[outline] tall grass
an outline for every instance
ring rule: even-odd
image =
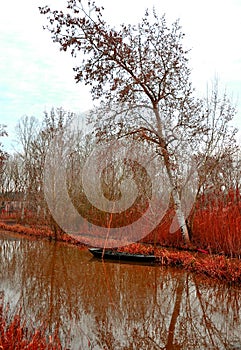
[[[208,195],[203,195],[197,203],[196,206],[196,211],[194,215],[192,228],[193,234],[193,242],[202,246],[202,248],[208,249],[211,253],[220,253],[241,258],[241,195],[239,189],[236,190],[232,189],[226,194],[219,192]]]
[[[192,244],[199,248],[208,250],[211,253],[227,255],[233,257],[241,257],[241,195],[239,189],[231,189],[226,193],[220,191],[202,195],[197,201],[189,218],[188,221],[190,229]],[[158,244],[166,246],[182,247],[183,245],[180,229],[173,233],[169,232],[170,226],[176,211],[172,208],[170,208],[156,229],[144,238],[143,242],[147,242],[152,243],[156,236],[156,240]]]

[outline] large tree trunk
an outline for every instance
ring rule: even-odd
[[[181,232],[183,239],[185,243],[189,243],[190,241],[190,239],[188,229],[186,222],[184,213],[183,212],[180,197],[178,192],[175,187],[172,190],[172,194],[175,207],[175,210],[177,218]]]
[[[171,165],[170,156],[167,147],[163,131],[162,124],[158,108],[157,106],[154,106],[154,111],[156,118],[160,143],[161,153],[163,157],[164,162],[167,173],[171,187],[172,195],[175,209],[176,215],[179,225],[179,227],[181,231],[182,237],[185,243],[189,243],[190,239],[188,229],[186,222],[184,213],[182,209],[181,200],[180,195],[175,184],[175,181]]]

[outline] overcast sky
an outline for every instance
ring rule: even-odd
[[[1,3],[0,20],[0,42],[1,46],[0,63],[0,123],[8,125],[9,139],[3,143],[9,148],[14,136],[14,128],[18,120],[24,115],[35,116],[41,119],[44,110],[48,110],[52,107],[59,107],[76,112],[86,110],[92,106],[91,98],[87,87],[75,83],[72,69],[75,64],[69,54],[60,52],[58,46],[51,41],[50,34],[41,28],[45,21],[44,16],[39,14],[38,6],[49,5],[53,8],[61,8],[68,0],[14,0]],[[105,18],[113,25],[123,22],[132,23],[138,22],[147,7],[155,6],[159,15],[165,13],[170,23],[179,17],[183,30],[186,35],[185,42],[186,47],[192,49],[190,56],[190,63],[194,85],[201,97],[205,95],[207,84],[217,75],[228,92],[238,104],[239,112],[235,120],[235,125],[241,129],[241,42],[240,38],[241,28],[241,0],[231,0],[227,1],[209,0],[196,1],[190,0],[127,0],[118,1],[104,0],[96,0],[97,4],[105,6]]]

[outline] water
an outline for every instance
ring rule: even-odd
[[[156,266],[150,266],[113,262],[103,262],[93,259],[91,253],[67,245],[45,241],[37,241],[1,234],[0,239],[0,291],[4,291],[5,301],[9,301],[12,313],[18,310],[21,304],[21,311],[28,322],[36,326],[44,324],[48,333],[59,327],[61,337],[69,349],[77,350],[100,349],[116,350],[195,349],[241,349],[241,289],[227,286],[221,283],[182,271]]]

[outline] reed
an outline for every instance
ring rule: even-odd
[[[4,298],[2,294],[0,297],[0,349],[3,350],[60,350],[64,349],[61,344],[57,331],[52,335],[47,335],[44,327],[39,328],[31,327],[26,325],[26,321],[22,320],[20,314],[9,315],[9,306],[4,304]]]

